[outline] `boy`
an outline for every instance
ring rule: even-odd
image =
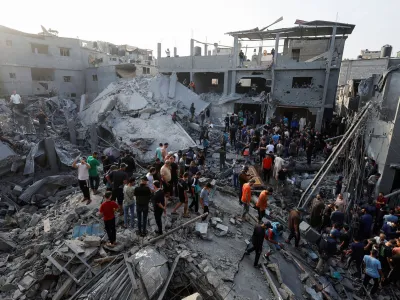
[[[109,239],[109,243],[105,244],[110,247],[114,247],[116,244],[116,230],[115,213],[119,208],[118,204],[114,201],[111,200],[112,196],[112,192],[108,191],[105,194],[105,200],[106,201],[101,204],[99,212],[100,212],[100,217],[103,217],[105,228],[106,231]]]

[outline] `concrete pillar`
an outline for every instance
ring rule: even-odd
[[[193,81],[193,74],[195,73],[191,72],[190,73],[190,81]]]
[[[177,57],[177,47],[174,47],[174,51],[173,56],[176,57]]]
[[[228,84],[229,80],[228,75],[229,77],[229,73],[230,72],[226,71],[224,73],[224,82],[223,91],[223,95],[226,95],[224,96],[228,95]]]
[[[238,66],[238,59],[239,49],[238,37],[234,37],[234,44],[233,51],[232,64],[232,68],[237,68]]]
[[[171,76],[170,77],[170,81],[169,88],[168,97],[172,99],[175,97],[176,88],[176,84],[178,80],[176,72],[173,72]]]
[[[75,144],[77,143],[76,138],[76,129],[75,131],[76,122],[73,120],[67,120],[67,124],[69,131],[70,138],[70,142],[73,144]]]
[[[262,46],[259,46],[258,59],[258,64],[261,65],[262,51]]]
[[[190,56],[194,56],[194,39],[191,39],[190,42]]]
[[[46,156],[48,163],[50,166],[52,172],[54,173],[59,171],[59,168],[57,159],[57,155],[55,149],[55,145],[54,140],[50,138],[46,138],[45,140],[44,138],[44,143]]]
[[[277,63],[277,59],[279,51],[279,42],[280,36],[278,32],[276,35],[275,44],[275,48],[274,61],[273,61],[276,68]]]
[[[86,96],[84,93],[82,96],[81,94],[80,107],[79,112],[82,112],[85,106],[86,102]]]
[[[211,50],[208,50],[208,54],[206,55],[211,56]]]
[[[208,46],[206,43],[204,46],[204,56],[207,56],[208,52]]]
[[[160,59],[161,57],[161,43],[157,43],[157,59]]]
[[[92,153],[98,151],[98,143],[97,126],[94,124],[92,124],[90,128],[90,139],[91,149]]]
[[[237,73],[235,69],[233,72],[232,70],[232,78],[231,85],[231,89],[230,93],[233,94],[236,92],[236,82],[237,84],[236,77]]]

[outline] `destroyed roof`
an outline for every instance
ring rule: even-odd
[[[355,27],[353,24],[341,23],[327,21],[315,20],[316,21],[304,22],[295,27],[283,28],[263,31],[258,28],[259,27],[249,30],[231,32],[225,33],[232,36],[237,37],[241,39],[254,40],[262,40],[275,39],[277,34],[279,34],[281,38],[304,37],[331,36],[332,32],[334,26],[337,26],[336,33],[338,35],[346,35],[351,34]]]
[[[78,40],[80,40],[76,38],[62,37],[54,35],[45,35],[45,33],[39,34],[35,34],[23,32],[18,30],[14,29],[1,25],[0,26],[0,32],[9,33],[9,34],[18,35],[44,40],[46,37],[49,38],[58,38],[63,39]]]

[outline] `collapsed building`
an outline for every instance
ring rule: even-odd
[[[272,118],[273,114],[288,117],[290,121],[295,114],[299,117],[305,117],[310,120],[317,130],[321,130],[327,120],[331,119],[333,114],[336,95],[336,90],[345,42],[354,29],[355,25],[323,21],[314,21],[308,22],[298,21],[296,27],[269,30],[259,29],[245,30],[226,33],[234,38],[233,46],[226,48],[221,54],[217,45],[213,56],[207,47],[211,44],[190,40],[190,56],[182,57],[161,57],[161,43],[158,44],[157,56],[159,72],[165,74],[176,73],[180,82],[194,82],[198,93],[206,93],[213,92],[237,96],[220,99],[219,106],[221,116],[233,112],[237,113],[240,109],[246,109],[257,112],[259,121]],[[239,50],[246,50],[243,44],[248,42],[256,42],[255,51],[251,59],[249,54],[242,68],[239,63]],[[262,92],[269,95],[268,99],[250,99],[242,96],[248,93],[254,89],[257,96]],[[273,46],[257,46],[263,42],[274,41]],[[195,42],[204,44],[204,52],[201,56],[201,46],[195,46]],[[271,53],[270,47],[275,49],[274,56]]]
[[[80,100],[82,95],[86,94],[86,102],[92,101],[103,89],[119,78],[132,78],[138,75],[156,75],[155,61],[150,50],[127,45],[116,45],[109,43],[97,41],[85,41],[74,38],[59,37],[57,33],[49,31],[42,27],[42,32],[38,34],[26,33],[0,25],[0,96],[11,95],[14,89],[22,96],[41,95],[51,96],[55,95]]]

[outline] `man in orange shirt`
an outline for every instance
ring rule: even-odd
[[[254,185],[255,181],[254,179],[251,179],[249,182],[244,184],[242,190],[242,198],[241,200],[243,204],[243,213],[242,218],[244,218],[246,214],[248,214],[251,201],[251,187]]]
[[[256,207],[258,211],[258,218],[259,222],[261,222],[263,217],[265,217],[265,211],[268,205],[267,201],[268,195],[269,194],[267,190],[263,190],[260,194],[260,195],[256,204]]]

